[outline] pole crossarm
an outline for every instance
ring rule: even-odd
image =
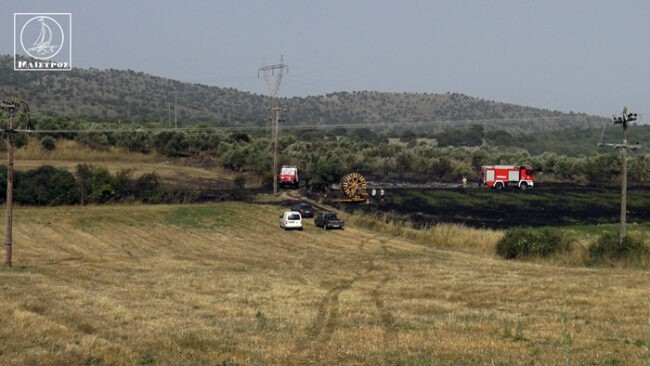
[[[14,98],[11,100],[0,100],[0,109],[6,110],[10,113],[15,113],[21,106],[24,107],[27,112],[29,112],[29,105],[24,101],[18,98]]]
[[[281,63],[280,64],[270,65],[260,67],[259,71],[263,71],[279,69],[289,67],[285,64]]]

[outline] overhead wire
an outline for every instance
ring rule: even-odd
[[[365,123],[343,122],[345,123],[320,123],[296,124],[288,124],[282,125],[282,129],[290,130],[309,129],[326,129],[343,128],[352,129],[386,127],[401,127],[405,126],[428,127],[456,127],[467,126],[477,124],[511,124],[532,123],[550,121],[575,120],[575,117],[561,117],[556,117],[505,118],[497,119],[476,119],[454,120],[410,121],[397,123],[393,122]],[[267,130],[269,126],[215,126],[211,127],[196,127],[144,128],[140,127],[136,128],[100,128],[78,129],[15,129],[14,132],[30,134],[57,133],[152,133],[175,132],[204,132],[227,131],[254,131]],[[584,117],[578,121],[585,122],[591,117]]]

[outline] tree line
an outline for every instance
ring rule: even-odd
[[[279,142],[281,164],[295,165],[300,168],[302,180],[314,186],[323,186],[338,182],[345,173],[356,171],[375,180],[405,180],[417,182],[459,182],[462,177],[477,179],[481,165],[502,164],[527,164],[534,167],[540,181],[556,181],[586,184],[601,184],[614,183],[620,180],[621,163],[619,152],[609,149],[599,149],[595,140],[602,133],[596,129],[569,129],[532,134],[514,133],[500,130],[487,132],[480,124],[463,128],[446,130],[436,134],[401,131],[379,133],[367,128],[355,129],[336,128],[322,129],[283,130]],[[102,125],[61,117],[37,116],[29,127],[35,130],[86,130],[82,133],[60,132],[38,135],[38,140],[45,150],[55,150],[58,141],[69,138],[93,149],[104,149],[113,145],[132,152],[158,153],[171,158],[189,157],[225,168],[266,185],[272,184],[272,142],[269,131],[227,131],[201,126],[202,130],[163,130],[151,133],[160,125],[154,124],[124,125]],[[92,170],[92,174],[77,171],[76,180],[87,183],[88,174],[105,183],[103,191],[96,183],[91,193],[85,183],[76,186],[87,188],[78,192],[78,196],[55,198],[63,202],[97,202],[134,197],[146,201],[154,198],[145,195],[141,197],[137,182],[123,185],[132,191],[113,185],[106,174]],[[643,184],[650,182],[650,156],[642,151],[629,156],[629,182]],[[650,138],[650,128],[636,125],[629,135],[644,139]],[[26,135],[20,133],[15,135],[18,146],[28,142]],[[602,136],[610,141],[616,138],[618,130],[610,130]],[[130,177],[112,177],[113,181],[117,179],[128,181]],[[104,132],[108,126],[112,132]],[[150,176],[151,183],[157,180]],[[39,195],[30,193],[33,198]]]

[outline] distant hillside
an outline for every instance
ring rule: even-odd
[[[174,106],[176,106],[176,117],[181,127],[200,123],[212,126],[259,126],[268,122],[268,100],[265,96],[237,90],[176,81],[129,70],[74,69],[69,72],[14,72],[12,56],[0,56],[0,98],[19,96],[29,102],[33,111],[49,115],[62,115],[94,121],[119,122],[168,122],[174,120]],[[573,127],[587,127],[602,126],[602,117],[545,110],[479,99],[455,93],[431,94],[364,92],[340,92],[319,96],[283,98],[282,105],[288,109],[283,115],[287,125],[305,125],[318,126],[337,125],[348,126],[355,125],[376,126],[383,130],[406,128],[425,131],[438,130],[448,127],[466,126],[480,120],[487,130],[498,128],[513,131],[533,131]]]

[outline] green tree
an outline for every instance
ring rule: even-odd
[[[117,172],[114,178],[113,183],[115,194],[115,198],[120,200],[132,198],[134,195],[134,182],[132,178],[133,171],[129,169],[121,170]]]
[[[91,165],[87,164],[79,164],[76,168],[77,184],[78,190],[80,194],[80,203],[83,205],[87,204],[90,196],[92,192],[92,178],[94,169]]]
[[[648,155],[640,155],[631,159],[629,166],[629,176],[631,181],[638,183],[645,183],[650,181],[650,160]]]
[[[251,141],[251,137],[250,135],[243,132],[232,132],[229,136],[228,138],[230,142],[237,142],[250,143]]]
[[[223,166],[229,169],[234,171],[241,172],[245,169],[249,154],[251,154],[251,150],[250,146],[242,146],[235,144],[233,144],[224,152],[220,158]]]
[[[452,169],[452,165],[451,160],[445,157],[441,157],[433,160],[432,163],[432,170],[439,180],[443,180],[447,175],[451,173]]]
[[[91,182],[91,194],[90,192],[89,200],[94,203],[104,203],[114,201],[117,197],[117,193],[115,187],[115,179],[106,168],[100,167],[94,167]]]
[[[488,153],[486,151],[482,150],[477,150],[471,153],[471,164],[475,171],[479,171],[480,170],[481,166],[490,164],[490,157]]]
[[[492,145],[497,146],[511,146],[516,145],[513,136],[509,132],[502,130],[489,131],[491,132],[486,133],[486,139],[488,139]]]
[[[621,156],[615,153],[611,153],[607,154],[600,154],[594,157],[587,159],[586,166],[586,176],[590,182],[611,182],[617,180],[621,172]]]
[[[15,172],[14,197],[15,202],[28,205],[49,205],[74,204],[79,202],[79,192],[73,175],[66,170],[53,167],[48,165],[45,165],[32,170]]]
[[[82,144],[91,148],[100,150],[105,148],[111,146],[112,144],[107,134],[102,132],[93,132],[89,131],[88,133],[81,133],[77,134],[75,140]]]
[[[187,150],[189,145],[184,132],[178,131],[174,131],[170,132],[164,132],[157,134],[154,138],[154,145],[159,152],[163,155],[173,157],[180,156],[182,152]]]
[[[396,157],[396,173],[401,180],[408,172],[411,172],[415,163],[415,158],[414,154],[410,151],[401,151]]]
[[[336,154],[327,154],[325,155],[312,155],[309,160],[307,165],[306,172],[312,184],[317,186],[321,186],[333,183],[339,181],[344,171],[344,167],[341,165],[340,160]]]
[[[152,142],[151,140],[151,136],[149,133],[141,132],[136,132],[132,133],[122,133],[116,134],[115,139],[115,145],[121,147],[125,148],[128,152],[135,152],[148,153],[151,149]]]
[[[136,180],[135,184],[135,188],[134,192],[142,202],[149,203],[156,203],[159,201],[161,192],[160,191],[160,180],[159,176],[155,173],[149,173],[141,176]]]
[[[52,136],[46,135],[46,136],[42,138],[40,142],[41,142],[42,147],[47,150],[50,151],[54,150],[56,147],[56,141]]]

